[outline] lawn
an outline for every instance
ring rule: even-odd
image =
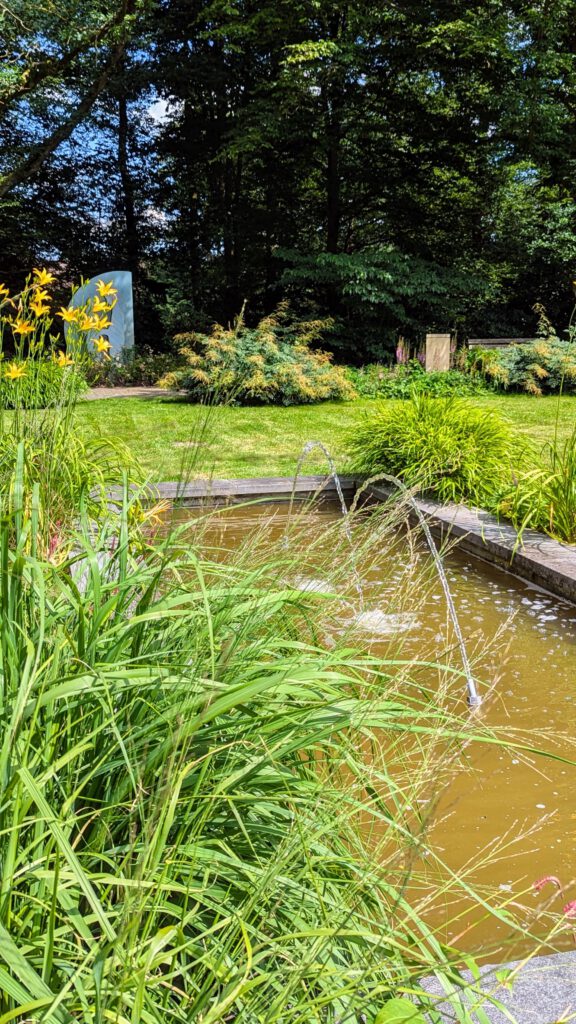
[[[219,477],[243,477],[274,475],[292,475],[305,441],[320,440],[330,449],[341,469],[346,470],[346,435],[366,409],[373,407],[371,400],[293,407],[217,408],[207,413],[201,407],[168,399],[124,398],[81,402],[76,413],[79,424],[91,435],[112,435],[127,443],[153,480],[177,479],[184,468],[194,461],[196,472]],[[526,433],[542,444],[553,437],[559,399],[514,395],[469,400],[484,407],[496,409],[513,421],[519,432]],[[559,433],[564,438],[576,425],[576,397],[565,397],[560,400]],[[305,473],[323,470],[322,457],[315,453],[306,462]]]

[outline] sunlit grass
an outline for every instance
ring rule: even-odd
[[[177,480],[183,463],[188,461],[194,444],[204,472],[222,477],[243,477],[292,474],[305,441],[313,439],[325,442],[341,466],[345,470],[345,438],[347,433],[374,404],[369,400],[341,403],[325,403],[315,406],[277,407],[219,408],[212,416],[209,435],[205,435],[199,445],[193,438],[202,414],[198,406],[167,400],[148,400],[127,398],[83,402],[76,412],[79,427],[91,435],[106,434],[126,442],[154,480]],[[520,434],[526,434],[542,444],[553,437],[558,399],[515,395],[499,396],[467,400],[479,406],[496,409],[511,419]],[[576,425],[576,397],[565,397],[560,400],[559,437],[566,437]],[[321,456],[315,453],[307,464],[309,473],[324,468]]]

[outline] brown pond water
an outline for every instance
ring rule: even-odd
[[[560,761],[523,756],[499,747],[474,748],[472,770],[456,778],[442,797],[429,841],[453,871],[470,870],[469,882],[499,893],[503,904],[520,896],[524,904],[535,908],[550,899],[550,908],[558,912],[566,901],[576,899],[576,768]],[[480,713],[489,725],[525,731],[524,741],[576,760],[576,615],[576,608],[471,556],[452,550],[445,558],[446,571],[465,639],[484,693],[490,690]],[[424,601],[413,611],[405,603],[388,622],[402,631],[403,657],[421,658],[423,652],[441,652],[452,643],[442,587],[431,571]],[[272,541],[279,541],[286,527],[287,504],[266,503],[259,506],[230,506],[215,516],[206,541],[228,549],[239,549],[258,528]],[[501,943],[508,959],[527,948],[516,938],[509,947],[507,925],[484,921],[463,901],[432,913],[444,940],[472,950]],[[358,566],[367,609],[372,612],[390,611],[389,603],[382,606],[383,586],[390,595],[396,574],[400,583],[406,561],[414,558],[414,546],[402,537],[395,549]],[[552,887],[539,897],[531,892],[534,880],[549,875],[559,876],[565,888],[562,896],[555,897]],[[311,521],[323,526],[340,515],[328,502],[311,512]],[[574,948],[573,932],[567,926],[554,941],[554,948]],[[389,650],[390,636],[378,636],[378,627],[371,641],[371,652]],[[530,928],[542,935],[549,926],[543,917]],[[430,560],[424,546],[416,544],[417,559]],[[468,713],[462,700],[462,714]]]

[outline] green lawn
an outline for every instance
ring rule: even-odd
[[[183,466],[195,458],[197,471],[220,477],[291,475],[306,440],[320,440],[331,450],[341,470],[346,471],[345,434],[373,403],[369,400],[295,407],[218,408],[210,411],[206,425],[206,411],[196,406],[168,399],[149,400],[126,398],[81,402],[76,413],[80,425],[92,435],[108,434],[125,441],[132,449],[151,478],[157,480],[177,479]],[[558,404],[557,398],[537,398],[530,396],[493,397],[469,400],[481,406],[497,409],[516,424],[519,431],[527,433],[543,444],[553,436]],[[576,426],[576,396],[560,399],[559,433],[564,436]],[[323,469],[322,458],[315,454],[307,461],[304,473]]]

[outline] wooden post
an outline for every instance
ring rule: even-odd
[[[451,355],[451,335],[447,333],[445,334],[426,334],[426,339],[425,368],[427,372],[436,371],[447,371],[450,369]]]

